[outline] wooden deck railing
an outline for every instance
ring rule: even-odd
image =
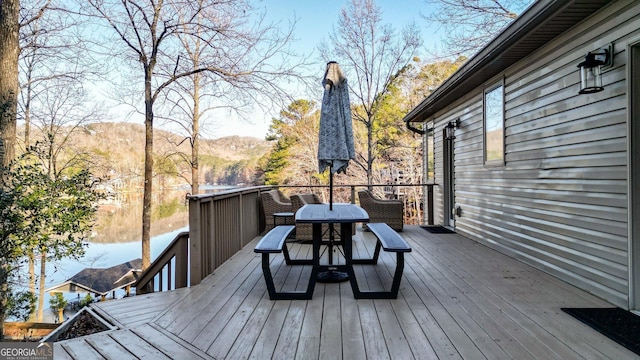
[[[260,186],[232,190],[211,194],[194,195],[189,197],[189,233],[181,233],[141,276],[136,285],[137,294],[172,289],[164,283],[170,284],[175,277],[175,288],[199,284],[208,275],[261,233],[264,228],[265,220],[261,206],[260,193],[276,188],[272,186]],[[421,216],[422,221],[433,225],[433,183],[413,185],[375,185],[395,188],[406,187],[421,187],[427,202],[424,207],[425,216]],[[355,203],[356,189],[369,187],[366,185],[335,185],[336,189],[348,190],[347,201]],[[325,186],[279,186],[284,189],[289,188],[303,189],[328,188]],[[416,203],[415,209],[423,208]]]
[[[182,232],[172,241],[162,253],[140,277],[135,284],[137,294],[151,293],[157,291],[166,291],[187,286],[188,272],[188,252],[189,232]]]
[[[262,213],[260,205],[260,193],[272,189],[264,186],[229,191],[213,194],[196,195],[189,198],[190,254],[190,285],[199,284],[201,280],[210,274],[220,265],[260,234]]]

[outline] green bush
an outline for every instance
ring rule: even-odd
[[[85,297],[80,300],[79,303],[80,308],[87,306],[93,302],[93,297],[88,293]]]

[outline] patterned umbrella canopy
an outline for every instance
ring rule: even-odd
[[[330,167],[331,173],[344,172],[348,166],[349,160],[355,158],[354,142],[352,129],[351,112],[348,91],[347,80],[337,62],[329,62],[323,80],[324,92],[321,110],[318,152],[319,170],[320,174],[328,167]]]
[[[330,168],[330,208],[332,208],[333,200],[333,174],[339,172],[345,172],[350,159],[355,159],[355,154],[351,115],[347,81],[337,62],[329,62],[323,80],[324,92],[321,110],[318,151],[319,173],[325,172],[326,167]]]

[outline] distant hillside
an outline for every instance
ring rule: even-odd
[[[69,142],[74,149],[73,153],[88,153],[96,167],[91,171],[99,177],[115,179],[137,183],[143,175],[145,126],[142,124],[120,123],[93,123],[74,130]],[[265,140],[252,137],[229,136],[217,139],[202,139],[200,149],[200,166],[201,182],[226,184],[253,183],[257,161],[270,150],[271,144]],[[168,159],[172,165],[164,165],[165,170],[173,169],[176,173],[188,178],[190,173],[189,165],[181,159],[191,157],[190,141],[182,136],[154,128],[154,152],[156,156],[156,167],[161,168],[159,164]],[[163,179],[170,183],[183,184],[187,182],[176,175],[174,179]],[[36,130],[32,130],[31,143],[42,137]],[[24,139],[24,128],[18,128],[18,139]]]
[[[117,148],[136,149],[144,150],[144,136],[145,128],[143,124],[120,123],[93,123],[85,126],[84,136],[89,135],[84,140],[91,142],[97,140],[100,148],[115,148],[111,145],[118,145]],[[243,160],[262,155],[270,148],[270,144],[265,140],[253,137],[230,136],[217,139],[202,139],[202,155],[212,155],[227,160]],[[154,129],[154,147],[158,150],[165,150],[172,148],[171,144],[181,144],[179,148],[185,151],[189,150],[189,141],[182,136],[159,129]],[[77,138],[82,139],[82,134]]]

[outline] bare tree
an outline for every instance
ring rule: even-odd
[[[15,156],[16,128],[19,91],[20,87],[18,78],[19,74],[19,67],[18,63],[21,49],[20,40],[23,30],[39,20],[50,6],[52,0],[35,0],[29,4],[31,11],[27,11],[22,8],[20,0],[6,0],[0,2],[0,150],[1,164],[8,165]]]
[[[281,112],[281,119],[288,119],[290,127],[285,127],[282,131],[285,136],[296,139],[292,145],[290,151],[297,161],[291,161],[287,169],[288,183],[294,183],[295,178],[299,185],[311,184],[315,184],[319,183],[317,177],[319,177],[317,163],[318,165],[317,155],[320,114],[319,110],[315,102],[309,101],[297,100],[286,110]]]
[[[435,12],[424,16],[426,20],[440,25],[444,36],[443,42],[445,46],[444,54],[438,56],[447,57],[471,56],[489,42],[496,34],[517,17],[519,12],[523,11],[534,0],[425,0],[428,4],[433,5],[437,8]]]
[[[88,75],[96,73],[83,43],[75,31],[80,24],[79,18],[66,10],[58,7],[49,0],[23,0],[20,12],[21,23],[20,34],[19,78],[20,90],[18,105],[18,120],[23,120],[25,128],[24,145],[25,150],[31,145],[31,106],[42,96],[50,89],[49,83],[61,78],[77,79],[76,83],[81,83]]]
[[[36,159],[40,161],[39,166],[43,169],[43,175],[55,182],[67,177],[80,169],[87,169],[91,158],[86,150],[74,143],[73,136],[77,131],[82,131],[84,124],[99,117],[98,112],[91,108],[86,108],[85,104],[89,103],[87,95],[82,86],[82,76],[52,76],[46,83],[39,83],[39,95],[36,101],[31,104],[31,120],[34,130],[32,135],[35,145],[28,147],[27,151],[37,154]],[[45,281],[46,277],[46,262],[51,259],[51,255],[47,250],[46,246],[40,243],[34,243],[24,251],[29,259],[29,290],[35,294],[35,257],[39,256],[40,261],[38,318],[41,322],[43,314]],[[74,255],[70,252],[65,255]]]
[[[2,0],[0,4],[0,165],[7,168],[15,156],[17,111],[19,88],[18,76],[19,72],[18,60],[20,52],[20,29],[38,19],[50,4],[50,0],[41,1],[36,12],[27,16],[21,17],[19,0]],[[6,309],[4,305],[8,289],[9,264],[3,256],[0,262],[0,325],[0,332],[2,331]],[[0,334],[0,339],[4,338]]]
[[[72,167],[86,164],[87,156],[78,149],[71,146],[69,140],[71,135],[83,122],[96,120],[95,112],[91,110],[85,111],[84,105],[87,101],[86,92],[82,87],[92,69],[86,50],[74,31],[79,24],[78,17],[58,7],[49,0],[23,0],[21,11],[19,73],[20,92],[18,102],[18,121],[23,120],[25,129],[23,149],[28,152],[34,138],[48,148],[48,164],[43,164],[52,178]],[[29,261],[29,291],[34,294],[36,282],[34,248],[26,250]],[[41,298],[39,311],[40,317],[42,312],[42,296],[44,288],[44,277],[40,277]],[[32,125],[36,126],[36,134],[32,137]],[[44,261],[41,261],[41,274],[44,274]]]
[[[283,33],[273,26],[264,24],[261,17],[256,16],[248,1],[242,0],[210,0],[204,1],[170,0],[145,1],[141,0],[87,0],[89,13],[103,19],[125,49],[121,54],[129,62],[141,67],[144,94],[145,150],[144,185],[142,223],[142,256],[143,268],[150,266],[150,236],[153,171],[153,137],[155,104],[161,94],[177,81],[203,72],[234,87],[256,96],[286,98],[286,93],[279,84],[287,78],[295,77],[295,67],[288,62],[288,47],[291,31]],[[207,58],[202,60],[198,67],[194,69],[192,61],[181,61],[190,58],[180,43],[185,35],[196,38],[202,33],[217,35],[212,38],[207,38],[203,45],[211,49]],[[220,25],[218,19],[244,19],[244,21],[228,28]]]
[[[199,159],[200,155],[201,139],[206,128],[215,127],[211,120],[212,114],[224,110],[241,114],[250,107],[250,103],[242,93],[237,91],[224,80],[204,71],[176,81],[174,85],[166,89],[165,99],[170,108],[166,110],[167,115],[159,115],[171,125],[177,126],[177,132],[185,137],[178,143],[173,143],[175,149],[164,155],[174,160],[177,164],[182,163],[188,164],[190,171],[190,176],[185,178],[191,185],[191,194],[199,194],[200,172]],[[196,24],[189,30],[185,24],[185,32],[178,36],[188,58],[184,59],[191,68],[196,69],[206,65],[204,59],[217,56],[216,50],[235,46],[221,34],[232,32],[247,20],[241,16],[233,17],[224,17],[222,12],[209,11],[200,13],[194,21]],[[210,21],[215,21],[220,30],[216,32],[208,31]],[[189,152],[182,151],[180,146],[185,143],[189,144]],[[204,5],[205,0],[198,0],[199,4]],[[191,35],[187,30],[197,31]]]
[[[388,92],[396,74],[412,60],[422,43],[417,26],[413,23],[408,23],[401,33],[397,33],[393,27],[382,23],[382,12],[373,0],[351,0],[346,8],[342,9],[337,26],[330,36],[331,43],[322,45],[318,50],[331,49],[323,54],[327,60],[337,60],[344,68],[350,78],[349,85],[353,94],[352,105],[355,109],[352,113],[353,117],[366,127],[366,155],[359,154],[355,161],[366,171],[368,184],[372,184],[373,178],[372,168],[376,158],[376,140],[374,136],[374,130],[379,119],[378,114],[381,101]]]

